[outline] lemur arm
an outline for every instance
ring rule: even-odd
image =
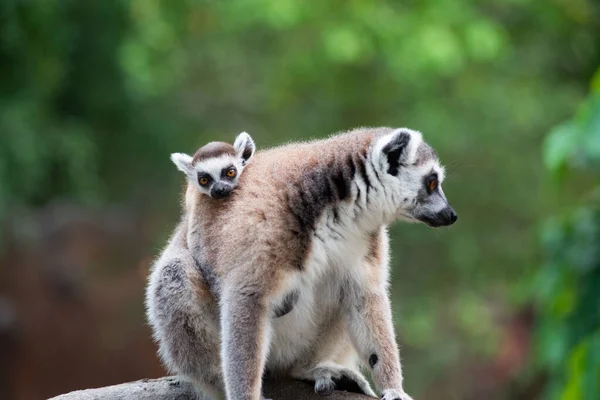
[[[376,387],[383,395],[382,399],[390,400],[394,399],[407,400],[411,399],[403,390],[403,380],[398,348],[396,343],[389,298],[383,285],[375,287],[363,287],[358,289],[360,295],[350,299],[345,299],[347,308],[346,317],[347,326],[351,339],[364,363],[370,367]]]
[[[221,309],[222,345],[222,365],[226,391],[228,399],[245,400],[259,400],[261,396],[262,377],[267,353],[269,346],[270,328],[265,297],[257,290],[244,284],[228,285],[224,288]]]

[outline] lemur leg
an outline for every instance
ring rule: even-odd
[[[170,362],[172,370],[187,377],[191,382],[201,399],[223,400],[225,391],[221,373],[218,336],[214,337],[207,337],[206,330],[201,321],[194,321],[196,317],[182,313],[174,317],[168,329],[168,333],[173,339],[161,347],[161,353],[169,353]]]
[[[264,370],[270,339],[270,323],[267,313],[268,309],[265,297],[255,288],[248,284],[241,283],[224,288],[221,309],[223,375],[225,380],[227,399],[244,400],[261,400],[262,377]]]
[[[199,398],[217,400],[224,399],[225,390],[222,377],[219,347],[219,328],[216,302],[200,281],[191,258],[185,257],[175,257],[159,262],[155,267],[147,295],[148,313],[150,323],[159,345],[159,354],[169,370],[190,380],[196,391]]]
[[[322,396],[328,396],[332,394],[334,390],[344,390],[350,392],[365,394],[366,395],[376,397],[368,382],[360,373],[332,362],[324,362],[318,364],[312,368],[298,371],[292,375],[296,378],[315,382],[315,392]]]
[[[312,381],[315,383],[314,389],[317,394],[324,396],[330,395],[335,389],[375,396],[368,382],[360,372],[356,351],[349,339],[341,315],[331,317],[325,331],[319,333],[319,340],[314,346],[312,354],[308,355],[303,362],[299,362],[291,372],[291,376],[297,379]]]
[[[347,325],[350,336],[363,362],[371,368],[373,379],[377,389],[381,391],[383,400],[413,400],[403,389],[403,380],[398,348],[395,339],[395,334],[392,322],[391,306],[384,285],[379,285],[378,287],[360,288],[363,294],[345,299],[347,310]]]

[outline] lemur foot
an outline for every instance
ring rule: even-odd
[[[384,390],[382,395],[381,400],[413,400],[411,396],[410,396],[403,391],[399,391],[392,389],[386,389],[388,390]]]
[[[260,397],[260,400],[273,400],[271,399],[265,398],[262,394]]]
[[[339,390],[363,394],[376,397],[365,378],[357,372],[345,368],[339,367],[328,366],[326,367],[318,367],[315,371],[315,384],[314,388],[316,393],[322,396],[328,396],[332,394],[334,390]]]

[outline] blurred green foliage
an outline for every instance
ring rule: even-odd
[[[544,144],[544,159],[548,173],[558,178],[558,182],[564,189],[566,180],[582,180],[585,184],[578,201],[566,212],[548,220],[543,229],[543,243],[545,251],[545,263],[535,282],[540,321],[537,333],[537,360],[549,375],[546,398],[566,400],[600,399],[600,69],[593,83],[591,94],[578,110],[574,118],[554,129],[547,137]]]
[[[545,132],[574,113],[588,90],[588,80],[600,63],[600,12],[593,1],[463,0],[337,0],[313,2],[286,0],[171,1],[161,0],[78,1],[74,0],[3,0],[0,9],[0,222],[20,211],[39,207],[60,198],[100,207],[118,203],[163,223],[155,244],[162,245],[178,213],[177,193],[181,178],[167,157],[172,151],[190,151],[209,140],[230,140],[241,130],[249,131],[261,147],[293,140],[324,136],[332,132],[364,125],[408,126],[422,131],[447,165],[445,190],[459,214],[459,223],[446,231],[433,231],[422,226],[392,226],[394,311],[405,361],[408,390],[417,395],[445,380],[446,397],[465,399],[471,379],[466,366],[498,356],[502,321],[531,298],[530,288],[541,255],[531,228],[547,215],[569,207],[594,178],[590,171],[598,153],[598,137],[577,133],[598,124],[597,100],[590,99],[575,121],[561,126],[546,140],[543,160],[539,151]],[[592,210],[548,228],[548,240],[581,246],[578,237],[593,240]],[[563,316],[554,323],[571,326],[563,320],[584,292],[575,277],[593,273],[588,266],[545,278],[569,286],[561,300]],[[560,191],[546,184],[546,169],[562,175],[578,161],[587,167]],[[557,372],[576,339],[569,339],[562,354],[552,359]],[[566,253],[583,264],[593,256],[574,247]],[[572,366],[590,359],[582,349]],[[557,271],[569,270],[554,256]],[[592,349],[598,344],[591,339],[583,348]],[[559,293],[551,286],[549,296]]]

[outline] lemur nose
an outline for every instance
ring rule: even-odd
[[[458,218],[457,213],[453,210],[451,210],[450,217],[451,222],[452,224],[456,222]]]
[[[213,188],[213,189],[211,193],[212,196],[216,198],[222,198],[226,197],[230,194],[232,189],[230,187],[223,185],[218,185]]]

